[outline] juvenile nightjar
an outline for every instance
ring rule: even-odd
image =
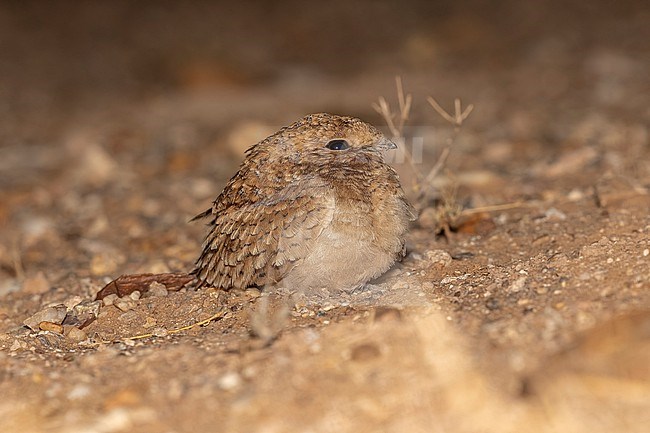
[[[404,255],[404,238],[410,222],[415,219],[415,211],[406,198],[396,173],[384,160],[382,152],[397,147],[374,127],[356,118],[322,113],[309,115],[282,129],[248,149],[243,163],[210,208],[194,218],[209,218],[209,230],[193,272],[201,286],[211,286],[225,289],[272,285],[293,290],[325,289],[332,290],[355,288],[382,274]]]

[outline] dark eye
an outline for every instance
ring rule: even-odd
[[[349,148],[350,147],[347,141],[345,140],[339,139],[336,139],[329,141],[326,147],[331,150],[344,150]]]

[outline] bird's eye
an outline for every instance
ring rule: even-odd
[[[345,140],[339,139],[335,139],[330,141],[329,141],[326,147],[331,150],[344,150],[350,148],[349,143]]]

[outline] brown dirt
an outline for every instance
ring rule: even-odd
[[[283,5],[156,2],[145,6],[128,3],[5,2],[0,7],[0,391],[0,431],[41,432],[329,431],[443,432],[643,432],[650,421],[650,77],[650,9],[641,2],[472,2],[445,6],[416,1],[399,4],[337,1],[326,5],[291,1]],[[454,140],[444,173],[435,179],[436,192],[466,209],[446,237],[436,234],[439,224],[429,207],[409,234],[407,259],[362,292],[306,297],[278,293],[165,290],[114,300],[114,306],[92,301],[98,290],[121,274],[188,271],[199,251],[205,227],[187,221],[207,206],[235,170],[245,147],[305,113],[323,111],[357,115],[380,126],[383,122],[370,106],[380,94],[394,101],[393,76],[399,72],[415,101],[405,144],[412,148],[420,137],[425,147],[416,167],[426,173],[452,136]],[[476,107],[458,134],[425,103],[429,94],[449,108],[456,96]],[[65,303],[64,333],[31,330],[22,324],[30,315]],[[413,168],[395,161],[412,199]],[[511,206],[473,213],[467,210],[505,204]],[[82,321],[98,315],[79,332]]]

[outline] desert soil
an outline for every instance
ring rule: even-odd
[[[0,432],[645,432],[650,424],[650,7],[645,2],[462,2],[451,5],[426,2],[256,3],[1,2],[0,13]],[[323,111],[353,115],[385,128],[385,122],[370,105],[383,95],[396,108],[395,75],[399,74],[414,101],[401,146],[415,154],[413,166],[392,155],[406,191],[421,212],[408,237],[408,256],[387,274],[360,291],[306,296],[279,291],[170,290],[155,284],[129,296],[95,301],[96,292],[120,274],[187,272],[198,255],[206,227],[188,220],[208,207],[237,167],[247,146],[307,113]],[[475,109],[457,129],[426,102],[430,95],[451,112],[456,98]],[[418,181],[417,173],[429,173],[447,147],[450,155],[432,182]]]

